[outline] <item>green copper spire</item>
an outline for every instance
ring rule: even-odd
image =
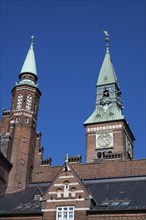
[[[106,51],[105,55],[99,74],[96,87],[97,89],[96,104],[95,109],[91,116],[86,120],[84,124],[90,124],[99,122],[103,122],[117,120],[124,119],[124,116],[122,112],[123,107],[121,102],[120,99],[121,91],[120,91],[115,71],[112,63],[111,58],[109,51],[109,35],[107,31],[103,31],[106,37]]]
[[[97,83],[97,86],[99,86],[112,83],[117,83],[117,79],[116,75],[112,62],[111,57],[109,51],[109,35],[107,31],[104,31],[104,33],[106,37],[106,53],[101,67]]]
[[[31,45],[28,52],[25,60],[21,70],[20,74],[25,73],[33,73],[31,74],[37,75],[36,65],[34,52],[33,48],[34,40],[34,36],[32,36],[31,39]]]
[[[35,87],[38,87],[38,84],[36,84],[37,78],[38,78],[37,75],[36,65],[34,52],[33,48],[34,42],[34,36],[32,36],[31,39],[31,44],[25,60],[20,73],[19,75],[19,79],[20,79],[19,83],[16,83],[16,86],[21,85],[27,85]]]

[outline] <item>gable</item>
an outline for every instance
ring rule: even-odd
[[[86,187],[76,172],[71,165],[72,164],[64,164],[64,165],[61,169],[52,183],[49,188],[48,191],[45,196],[45,202],[44,202],[42,207],[42,211],[55,211],[57,207],[68,206],[73,206],[75,211],[76,210],[89,210],[90,208],[91,203],[90,203],[88,198],[90,198],[91,197]]]

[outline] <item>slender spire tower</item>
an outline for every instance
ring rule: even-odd
[[[105,55],[99,74],[96,86],[96,104],[94,112],[89,117],[84,123],[86,128],[87,136],[87,150],[86,152],[87,162],[103,161],[103,160],[111,158],[117,158],[128,159],[133,157],[133,142],[134,138],[130,129],[127,123],[123,114],[123,105],[120,98],[121,93],[115,70],[112,61],[109,50],[109,35],[107,31],[104,31],[106,44],[106,51]],[[125,134],[124,129],[126,132]]]
[[[11,160],[13,167],[10,173],[8,183],[7,192],[12,192],[24,189],[31,181],[32,174],[34,166],[34,157],[36,145],[36,132],[37,118],[39,105],[39,101],[41,93],[38,87],[37,80],[38,79],[37,75],[37,71],[34,52],[34,35],[31,38],[31,44],[29,49],[25,60],[19,75],[19,81],[12,90],[11,118],[11,122],[13,122],[13,128],[11,128],[12,143]]]

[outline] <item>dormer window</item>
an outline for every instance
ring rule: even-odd
[[[35,196],[34,194],[34,199],[35,201],[39,201],[41,197],[41,195],[40,194],[36,194]]]

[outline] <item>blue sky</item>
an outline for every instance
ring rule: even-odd
[[[53,165],[60,165],[64,163],[64,158],[67,153],[71,156],[81,154],[85,163],[85,131],[83,123],[93,111],[95,106],[96,90],[96,83],[101,65],[105,54],[105,42],[103,30],[107,29],[110,34],[110,52],[122,93],[122,101],[124,105],[124,113],[129,124],[136,138],[135,145],[135,158],[142,158],[146,157],[145,146],[145,78],[146,22],[145,1],[140,0],[106,1],[19,1],[13,1],[1,0],[1,45],[0,49],[1,55],[1,74],[0,107],[9,109],[11,101],[11,90],[18,80],[18,76],[30,45],[30,39],[31,35],[35,35],[35,44],[34,48],[36,57],[39,87],[42,92],[37,130],[42,131],[42,145],[45,149],[44,154],[44,158],[52,156]]]

